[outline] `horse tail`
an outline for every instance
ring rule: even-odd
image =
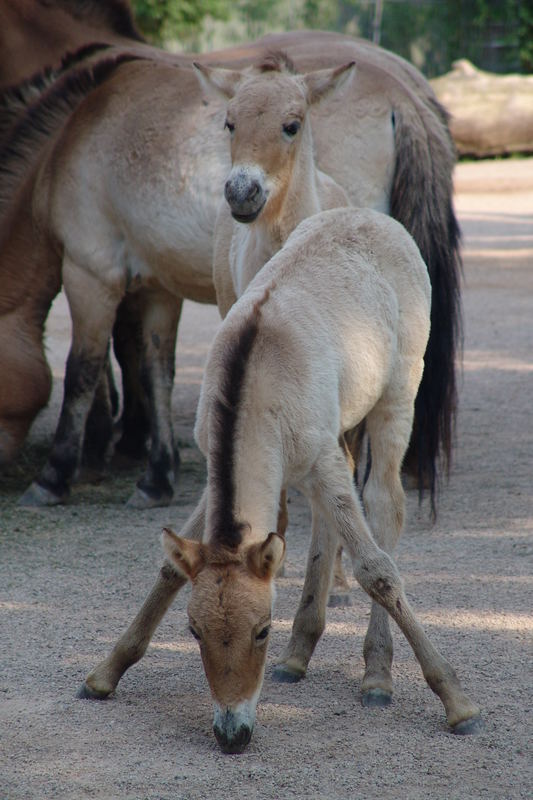
[[[456,361],[462,350],[462,316],[460,290],[462,267],[460,252],[460,229],[454,212],[452,175],[456,157],[455,149],[448,129],[446,112],[435,101],[432,105],[419,102],[394,108],[395,148],[395,164],[390,201],[390,212],[413,236],[426,263],[432,288],[431,329],[425,357],[425,369],[415,404],[414,426],[405,466],[416,473],[420,500],[426,487],[430,493],[432,516],[436,516],[436,499],[438,487],[438,466],[449,476],[457,407]]]

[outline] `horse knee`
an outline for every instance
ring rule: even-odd
[[[393,561],[386,553],[382,552],[380,556],[371,560],[371,562],[363,561],[355,564],[355,575],[357,580],[370,597],[388,610],[395,608],[401,612],[401,602],[400,597],[403,592],[402,582],[398,571]]]

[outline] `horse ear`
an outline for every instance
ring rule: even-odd
[[[336,91],[347,84],[351,79],[355,71],[355,62],[353,61],[339,67],[314,71],[303,76],[303,80],[307,91],[307,96],[309,104],[313,104],[318,102],[331,92]]]
[[[260,578],[269,579],[276,574],[283,560],[285,552],[285,539],[276,532],[269,534],[267,538],[264,542],[255,544],[250,547],[247,556],[249,568]]]
[[[171,562],[183,576],[190,580],[194,580],[205,564],[205,552],[204,548],[200,543],[177,536],[170,528],[163,528],[162,543],[165,554]]]
[[[194,69],[201,86],[209,94],[214,94],[227,100],[231,99],[234,96],[237,85],[241,81],[243,76],[241,72],[222,68],[209,67],[197,62],[193,62]]]

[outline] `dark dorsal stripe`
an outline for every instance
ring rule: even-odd
[[[64,123],[90,92],[107,80],[120,65],[133,60],[139,60],[139,56],[125,53],[116,57],[102,60],[94,64],[66,72],[43,91],[35,101],[26,107],[24,112],[10,128],[5,140],[0,142],[0,184],[2,188],[0,196],[0,216],[7,207],[17,187],[38,156],[39,150]]]
[[[269,297],[269,288],[262,299],[255,304],[252,314],[244,323],[239,334],[231,342],[225,356],[218,396],[215,400],[210,411],[209,430],[209,458],[210,482],[212,489],[212,509],[210,531],[210,544],[236,550],[242,540],[242,531],[247,522],[235,520],[234,512],[235,490],[234,479],[235,457],[235,439],[237,431],[237,422],[248,361],[259,330],[261,307]]]

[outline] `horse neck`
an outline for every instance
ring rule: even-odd
[[[276,531],[280,495],[283,484],[283,450],[281,442],[281,429],[277,416],[269,407],[268,399],[261,390],[272,391],[252,367],[252,374],[247,376],[246,383],[254,386],[253,397],[243,386],[230,442],[218,421],[209,425],[207,531],[217,531],[218,543],[228,534],[230,540],[235,529],[241,530],[243,539],[247,541],[263,541],[270,532]],[[221,543],[232,546],[229,540]]]
[[[230,266],[235,286],[239,297],[243,292],[248,284],[267,261],[282,248],[288,237],[301,221],[321,210],[319,186],[319,173],[314,162],[312,134],[308,122],[302,132],[302,137],[289,180],[272,205],[272,209],[263,214],[251,225],[241,226],[235,231],[230,254]]]
[[[307,119],[303,127],[301,140],[290,177],[277,205],[275,217],[271,224],[271,230],[276,232],[280,242],[279,247],[281,248],[289,236],[302,220],[319,212],[321,208],[319,189],[319,175],[314,158],[313,140],[309,121]]]

